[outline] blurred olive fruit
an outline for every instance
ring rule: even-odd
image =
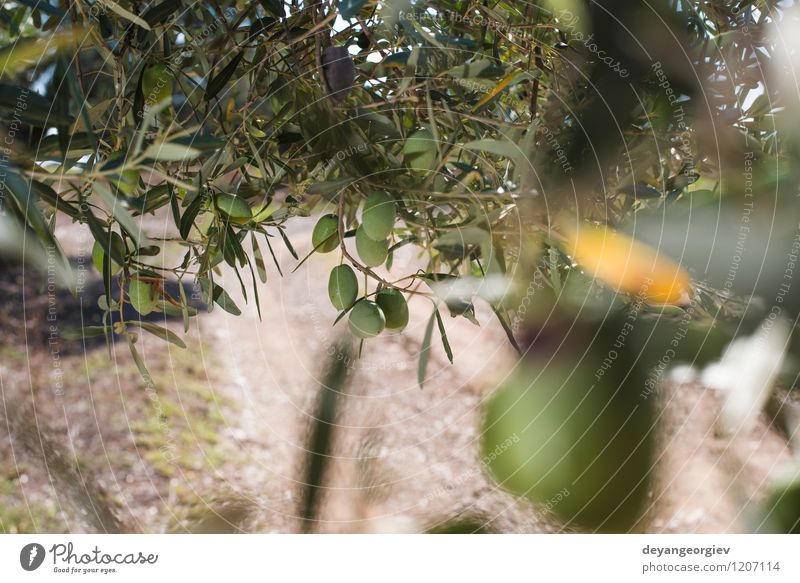
[[[626,532],[633,528],[641,517],[647,494],[649,472],[652,462],[651,414],[647,401],[638,398],[644,378],[619,360],[599,377],[604,358],[581,356],[582,350],[573,355],[556,354],[552,360],[541,356],[534,362],[523,361],[512,375],[490,399],[483,422],[482,453],[490,470],[501,486],[516,494],[548,506],[565,523],[592,531]]]
[[[231,219],[237,222],[247,222],[253,217],[252,210],[246,201],[239,197],[231,194],[223,193],[217,193],[215,201],[216,207]]]
[[[431,131],[424,127],[410,135],[406,140],[403,147],[403,152],[408,166],[412,169],[421,172],[432,170],[436,164],[437,152],[435,139]]]
[[[762,511],[758,518],[756,532],[782,534],[800,534],[800,466],[796,466],[784,472],[773,484],[767,497],[762,504]]]
[[[369,196],[365,202],[362,217],[362,225],[367,236],[374,240],[378,241],[385,240],[391,233],[395,222],[396,208],[394,199],[388,194],[379,192]]]
[[[585,227],[580,229],[566,229],[567,251],[588,275],[601,280],[617,291],[640,297],[646,303],[660,305],[688,305],[691,300],[692,284],[690,275],[678,264],[647,245],[609,228],[599,227]]]
[[[327,214],[320,218],[314,228],[312,235],[312,245],[317,252],[324,253],[330,252],[337,248],[339,244],[338,229],[338,218],[333,214]]]
[[[116,173],[109,175],[109,182],[118,190],[128,196],[134,196],[139,186],[140,172],[137,168],[128,168]],[[111,153],[107,162],[108,166],[118,167],[124,166],[125,162],[126,153],[122,151]]]
[[[142,78],[142,93],[147,107],[153,107],[164,101],[172,98],[173,88],[173,75],[167,66],[158,62],[157,64],[148,65],[144,70]]]
[[[375,337],[384,330],[386,323],[384,314],[379,306],[373,301],[362,299],[355,304],[350,312],[348,324],[351,331],[355,336],[364,339]]]
[[[356,231],[356,246],[359,256],[366,266],[371,267],[376,267],[382,265],[388,256],[388,238],[381,241],[376,241],[370,238],[366,233],[362,224]]]
[[[405,328],[408,323],[409,317],[409,313],[407,303],[402,293],[396,289],[382,289],[376,296],[376,302],[383,312],[386,320],[386,328],[391,330],[400,331]]]
[[[129,300],[134,309],[140,314],[144,316],[148,315],[155,309],[157,302],[152,285],[137,278],[132,278],[129,284],[128,292]]]
[[[92,250],[92,260],[94,265],[99,273],[103,274],[103,262],[105,254],[101,244],[95,240]],[[111,263],[111,274],[114,275],[118,274],[122,268],[119,264],[112,260]]]
[[[333,268],[330,273],[328,287],[328,292],[331,303],[336,309],[341,310],[347,309],[355,302],[358,292],[358,284],[355,272],[349,265],[340,265]]]
[[[354,62],[346,46],[328,46],[324,51],[322,57],[322,61],[324,76],[331,93],[331,97],[337,101],[344,99],[352,88],[355,79],[356,73]]]

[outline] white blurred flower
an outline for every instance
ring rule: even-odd
[[[789,325],[783,318],[773,319],[767,318],[752,336],[734,339],[727,347],[720,360],[707,366],[701,373],[701,383],[710,388],[727,392],[721,414],[721,422],[724,430],[731,433],[749,429],[762,409],[768,398],[783,364],[790,332]]]
[[[689,384],[695,382],[697,379],[697,372],[695,368],[690,365],[684,364],[679,364],[670,369],[668,376],[668,379],[675,384]]]

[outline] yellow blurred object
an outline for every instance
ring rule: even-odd
[[[565,231],[566,251],[585,272],[592,277],[601,280],[619,292],[641,296],[646,303],[665,305],[689,305],[691,297],[691,277],[679,264],[668,258],[661,255],[654,249],[647,245],[606,227],[586,227],[579,229],[573,229]]]

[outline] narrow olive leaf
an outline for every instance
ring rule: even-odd
[[[444,349],[448,359],[451,364],[453,363],[453,355],[452,351],[446,332],[444,324],[438,309],[435,309],[435,315],[439,331],[441,336]]]
[[[5,191],[9,192],[17,207],[22,218],[31,228],[39,241],[47,252],[52,252],[57,260],[55,267],[61,284],[73,288],[74,279],[70,264],[60,244],[53,234],[49,225],[42,213],[36,205],[36,194],[24,177],[14,171],[7,170],[0,185],[0,196]]]
[[[165,328],[149,322],[139,321],[134,323],[135,325],[152,334],[183,349],[188,348],[181,338],[172,331]]]
[[[464,149],[481,151],[508,159],[517,163],[524,161],[525,153],[521,150],[519,146],[509,141],[504,141],[488,139],[483,139],[469,142],[461,146]]]
[[[284,277],[283,276],[282,270],[275,254],[270,241],[270,237],[264,232],[266,242],[271,256],[278,272],[280,277]]]
[[[181,222],[181,218],[178,199],[173,189],[170,188],[169,191],[170,207],[173,219],[174,225],[179,226]]]
[[[278,230],[288,250],[294,259],[298,260],[298,255],[293,246],[291,242],[288,238],[283,229],[279,228]]]
[[[103,336],[104,336],[108,328],[104,326],[77,326],[65,328],[61,333],[62,340],[80,340]]]
[[[251,242],[253,250],[256,267],[258,272],[259,278],[262,283],[267,283],[267,274],[264,259],[258,243],[254,231],[251,235]]]
[[[112,0],[102,0],[101,3],[106,6],[112,11],[124,19],[129,21],[146,30],[151,30],[150,24],[140,16],[135,15]]]
[[[247,263],[251,276],[254,297],[258,315],[260,321],[262,317],[260,305],[260,301],[256,279],[256,275],[254,271],[252,263],[248,257]]]
[[[170,162],[187,162],[195,159],[203,153],[195,148],[175,143],[167,142],[158,142],[152,144],[144,151],[144,157],[154,160]]]
[[[128,210],[123,206],[123,202],[114,195],[109,187],[103,183],[95,182],[93,186],[93,191],[98,194],[107,206],[114,217],[125,230],[134,240],[140,246],[148,239],[142,234],[138,224]]]
[[[509,86],[512,82],[524,74],[516,70],[504,78],[477,103],[473,108],[473,113],[478,111],[482,107],[492,100]]]
[[[235,316],[241,315],[241,311],[225,290],[217,284],[214,284],[213,301],[227,312]]]
[[[145,116],[145,98],[143,88],[143,80],[146,67],[142,67],[139,75],[134,93],[133,106],[133,111],[135,124],[137,127],[141,123]]]
[[[320,495],[325,486],[326,476],[331,458],[331,451],[335,435],[336,421],[347,393],[348,375],[348,364],[351,360],[352,344],[343,338],[337,342],[335,354],[329,359],[318,392],[313,415],[313,424],[308,433],[309,437],[305,448],[306,454],[302,483],[303,487],[300,512],[303,522],[303,532],[311,532],[318,514]]]
[[[193,200],[182,216],[180,221],[179,230],[181,237],[185,240],[187,239],[194,224],[194,222],[202,207],[203,203],[203,196],[196,196]]]
[[[136,349],[133,338],[130,334],[126,334],[127,340],[132,357],[148,389],[156,389],[155,384],[149,372]]]
[[[0,215],[0,248],[5,256],[21,258],[22,262],[32,268],[36,268],[43,273],[52,273],[54,265],[53,258],[39,240],[34,238],[34,233],[22,227],[18,216],[16,221],[10,217]],[[71,273],[66,273],[56,264],[56,273],[59,283],[65,287],[71,287],[75,281]]]
[[[282,0],[261,0],[260,3],[265,10],[269,13],[276,17],[281,18],[285,17],[285,13],[284,6]]]
[[[350,306],[338,314],[331,326],[331,327],[335,327],[338,322],[346,315],[352,310],[355,305],[355,303]]]
[[[522,351],[515,338],[513,331],[509,325],[506,319],[498,307],[492,304],[490,304],[493,311],[497,317],[513,348],[522,356]]]
[[[89,112],[89,108],[85,105],[89,102],[84,96],[83,90],[76,72],[76,68],[66,63],[66,59],[62,54],[61,58],[64,63],[63,67],[66,71],[66,77],[70,88],[70,92],[75,105],[80,112],[80,116],[86,130],[85,134],[89,141],[94,157],[90,157],[87,165],[91,165],[92,160],[97,160],[97,156],[99,145],[98,139],[93,130],[92,123]]]
[[[184,332],[188,333],[190,325],[189,318],[188,302],[182,281],[179,281],[178,283],[182,317],[183,321]]]
[[[209,79],[205,93],[205,98],[208,102],[215,97],[223,88],[233,76],[237,67],[241,61],[244,55],[244,51],[239,51],[231,60],[217,75]]]
[[[309,186],[306,190],[307,194],[324,196],[340,192],[349,185],[354,182],[355,178],[347,177],[339,180],[326,182],[318,182]]]
[[[421,349],[418,368],[418,382],[421,390],[424,386],[427,368],[430,357],[431,342],[432,338],[434,324],[438,313],[438,309],[434,308],[434,312],[431,316],[426,327]]]
[[[63,200],[50,186],[35,180],[31,180],[31,188],[38,195],[39,199],[55,210],[63,212],[72,218],[77,221],[82,221],[83,215],[79,209],[73,203]]]

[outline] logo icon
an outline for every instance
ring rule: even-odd
[[[43,546],[37,543],[30,543],[23,547],[20,553],[20,563],[23,569],[27,571],[33,571],[40,567],[45,558],[45,550]]]

